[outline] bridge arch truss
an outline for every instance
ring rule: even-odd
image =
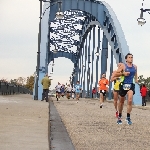
[[[50,4],[45,3],[43,7],[44,13],[42,20],[41,26],[42,32],[41,31],[40,58],[40,62],[39,73],[37,77],[38,79],[38,83],[34,82],[36,88],[36,84],[38,84],[38,99],[42,99],[42,87],[40,83],[43,77],[48,70],[48,64],[56,58],[61,57],[65,57],[71,60],[74,64],[72,80],[71,82],[75,84],[78,79],[82,85],[83,89],[83,94],[86,90],[90,98],[93,94],[91,93],[93,85],[96,87],[101,74],[107,72],[108,46],[109,44],[111,48],[111,57],[109,58],[111,63],[110,68],[110,75],[113,70],[113,59],[114,57],[117,63],[121,62],[126,63],[124,58],[127,53],[129,53],[129,48],[125,39],[124,33],[118,20],[115,14],[110,6],[105,2],[100,1],[96,0],[62,0],[62,12],[75,12],[79,11],[84,16],[84,20],[79,21],[82,26],[81,30],[76,30],[76,32],[79,36],[79,41],[75,40],[75,41],[72,45],[76,45],[76,51],[74,52],[69,50],[65,47],[60,47],[58,52],[56,54],[54,53],[51,45],[55,45],[55,43],[63,42],[61,39],[57,40],[53,37],[54,38],[50,38],[53,32],[57,33],[61,29],[53,30],[51,26],[51,23],[56,21],[55,15],[58,10],[58,6],[57,5],[56,0],[51,0]],[[137,104],[139,103],[140,94],[138,85],[136,85],[136,93],[134,97],[134,103]],[[96,73],[95,82],[93,79],[93,67],[95,65],[96,69]],[[109,89],[109,99],[111,99],[111,94],[112,84],[110,84]],[[102,54],[97,57],[95,54],[95,52]],[[96,57],[96,64],[93,64],[95,57]],[[95,41],[97,41],[98,45],[95,45]],[[36,93],[34,87],[34,96]],[[47,9],[49,4],[51,6]],[[101,62],[99,61],[101,56]],[[99,67],[101,69],[99,72]]]

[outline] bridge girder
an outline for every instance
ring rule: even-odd
[[[90,54],[90,50],[89,46],[87,49],[87,36],[90,35],[91,37],[91,31],[95,30],[95,25],[99,26],[103,31],[103,36],[101,58],[101,73],[105,72],[107,71],[107,67],[108,45],[108,41],[111,48],[111,60],[113,57],[112,58],[113,54],[116,60],[116,63],[121,62],[121,61],[125,63],[125,61],[124,56],[129,52],[129,48],[125,39],[125,37],[120,24],[115,14],[109,5],[105,2],[100,1],[96,0],[62,0],[62,11],[64,12],[70,10],[80,10],[84,12],[88,12],[87,19],[83,22],[82,23],[83,25],[82,32],[80,32],[80,41],[79,39],[80,44],[77,46],[79,47],[76,53],[74,53],[75,57],[74,58],[72,54],[65,53],[62,55],[60,51],[57,56],[51,53],[52,51],[50,48],[50,23],[54,21],[55,19],[55,15],[58,10],[57,3],[54,4],[55,1],[51,1],[52,6],[50,6],[50,8],[43,18],[42,23],[41,46],[42,52],[41,50],[40,61],[40,67],[45,67],[45,73],[47,70],[48,64],[51,59],[49,58],[53,58],[64,56],[74,60],[72,61],[76,64],[75,66],[75,70],[76,72],[80,72],[81,68],[81,59],[83,55],[82,54],[84,53],[86,57],[85,58],[86,61],[87,57],[87,53]],[[40,85],[40,81],[43,77],[44,76],[43,72],[40,72],[38,85]],[[138,93],[135,96],[135,98],[134,103],[139,103],[135,100],[139,97]],[[96,64],[96,68],[98,68],[97,65],[98,67],[99,55],[97,58]],[[39,99],[41,99],[41,92],[39,92],[38,95]],[[39,91],[42,91],[42,87],[40,86],[38,87]],[[113,69],[113,67],[111,63],[111,67],[110,69],[112,73]],[[138,91],[139,89],[138,85],[136,85],[136,90]],[[97,50],[99,50],[100,46],[99,44]],[[85,75],[84,78],[83,76],[84,80],[83,82],[85,82]],[[89,77],[87,77],[87,82],[89,79]],[[92,60],[93,58],[93,52],[92,54]],[[97,80],[99,76],[97,76],[96,79]],[[84,47],[83,49],[84,45],[85,43],[85,49]],[[91,79],[92,81],[92,77],[91,75]],[[91,87],[90,85],[90,89],[91,91]],[[93,48],[95,48],[94,45]],[[80,68],[79,66],[80,63]],[[78,79],[77,77],[76,80]]]

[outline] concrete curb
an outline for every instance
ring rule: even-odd
[[[51,139],[50,141],[51,134],[51,130],[50,117],[50,102],[51,98],[49,96],[49,99],[48,104],[49,102],[48,109],[49,109],[48,116],[48,138],[49,150],[51,150]]]
[[[50,150],[75,150],[73,143],[72,145],[72,140],[71,140],[64,124],[58,112],[53,103],[54,102],[50,100],[49,102],[50,106],[50,133],[49,132],[50,138],[49,137],[50,141]]]

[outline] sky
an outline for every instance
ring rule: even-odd
[[[20,77],[26,77],[32,75],[35,71],[37,56],[38,46],[39,14],[39,10],[40,4],[38,0],[24,0],[26,1],[16,0],[11,1],[9,0],[0,0],[0,79],[3,78],[8,79],[8,80]],[[130,51],[134,56],[134,62],[138,67],[138,75],[144,75],[144,77],[150,77],[150,69],[149,71],[150,62],[149,58],[150,58],[150,14],[144,12],[144,17],[147,23],[143,26],[138,26],[137,22],[137,18],[139,18],[142,0],[109,0],[105,0],[111,7],[114,11],[120,23],[125,35]],[[73,69],[73,65],[71,61],[67,59],[63,58],[55,59],[54,73],[52,76],[52,89],[56,85],[59,80],[62,84],[68,82],[70,76]],[[150,8],[150,0],[144,0],[144,8]],[[111,60],[109,58],[108,62]],[[51,72],[51,69],[48,70]]]

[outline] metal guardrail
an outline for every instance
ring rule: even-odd
[[[32,96],[32,91],[31,91],[28,89],[22,86],[10,83],[4,82],[5,81],[0,81],[0,95],[7,95],[18,94],[22,93],[23,94],[31,94]]]

